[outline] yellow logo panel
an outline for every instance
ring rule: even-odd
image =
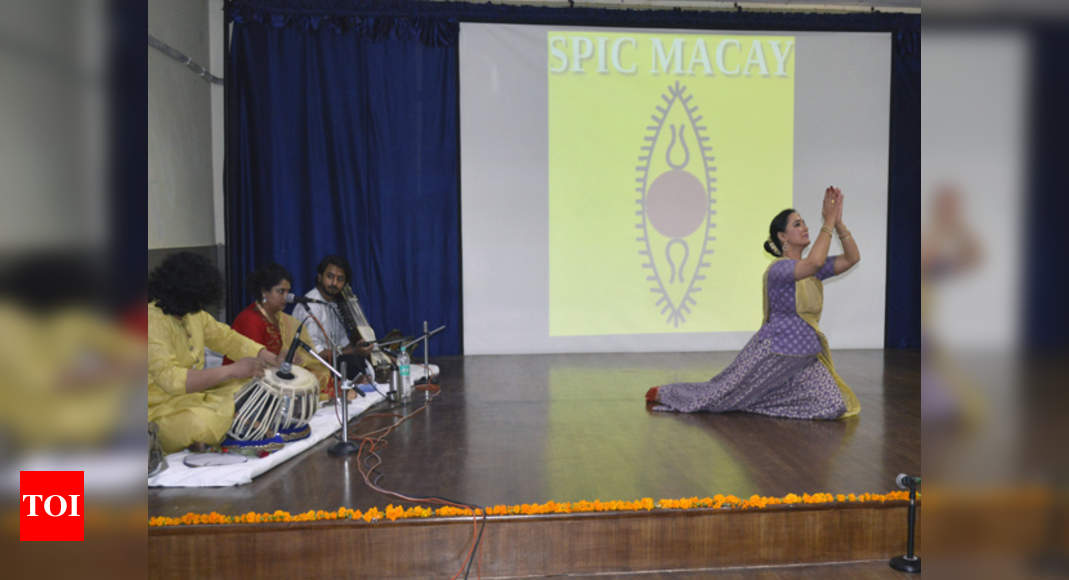
[[[549,149],[549,295],[551,336],[756,330],[761,320],[761,276],[769,261],[760,247],[774,213],[791,205],[793,174],[794,37],[764,36],[551,32],[547,33]]]

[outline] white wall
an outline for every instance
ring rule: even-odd
[[[225,244],[225,229],[223,197],[224,126],[223,108],[224,104],[224,89],[222,84],[211,84],[211,110],[213,185],[213,200],[215,239],[217,244]],[[223,8],[224,0],[209,0],[208,17],[210,48],[210,69],[215,76],[224,77],[224,15]]]
[[[922,213],[926,221],[924,232],[930,232],[934,193],[947,186],[959,192],[963,222],[978,242],[981,258],[975,266],[957,276],[934,277],[925,305],[926,339],[942,340],[941,345],[967,349],[995,349],[1004,351],[1019,345],[1021,330],[1021,293],[1025,273],[1023,239],[1027,189],[1026,168],[1027,111],[1031,47],[1029,39],[1021,32],[959,31],[937,30],[923,39],[924,66],[922,70]],[[990,71],[998,71],[999,82],[991,82]]]
[[[148,249],[214,245],[221,242],[221,192],[221,180],[214,178],[222,172],[215,168],[215,148],[213,134],[217,132],[220,143],[222,136],[220,112],[218,129],[213,129],[212,86],[187,68],[152,48],[148,48]],[[211,66],[212,47],[209,6],[217,3],[212,0],[149,0],[148,31],[158,39],[182,52],[221,77],[221,70]]]

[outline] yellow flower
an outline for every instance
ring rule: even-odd
[[[559,502],[552,500],[542,504],[497,505],[474,509],[446,505],[435,509],[424,506],[402,506],[389,504],[382,511],[374,507],[365,512],[341,506],[333,511],[311,510],[295,515],[282,510],[260,514],[252,512],[230,516],[213,511],[206,514],[187,513],[179,517],[154,516],[147,521],[150,527],[189,525],[212,525],[242,523],[309,521],[345,519],[373,522],[385,518],[391,521],[410,518],[473,516],[534,515],[552,513],[583,513],[613,511],[632,511],[662,509],[765,509],[771,506],[841,502],[868,503],[908,500],[908,491],[896,491],[883,494],[866,493],[856,494],[833,494],[822,492],[797,494],[789,493],[781,498],[752,495],[745,501],[733,495],[716,494],[712,497],[663,498],[656,501],[648,497],[637,500],[580,500],[573,502]]]

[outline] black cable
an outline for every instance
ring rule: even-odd
[[[474,512],[481,509],[483,512],[477,534],[469,557],[465,567],[465,579],[469,576],[471,566],[478,556],[478,551],[487,520],[487,509],[477,505],[441,496],[423,496],[407,494],[403,494],[411,503],[412,500],[421,501],[437,500],[467,507]],[[369,451],[368,456],[364,463],[365,470],[369,476],[376,475],[372,481],[373,485],[378,486],[384,474],[377,469],[384,463],[376,451]],[[372,458],[377,461],[374,466],[370,465]]]
[[[478,558],[481,541],[485,528],[488,516],[487,509],[475,504],[455,500],[441,496],[421,496],[405,494],[398,492],[388,492],[409,503],[428,502],[443,502],[468,508],[475,515],[478,510],[482,510],[482,515],[469,557],[465,566],[464,579],[468,578],[472,564]],[[363,462],[365,480],[375,488],[379,488],[379,483],[385,475],[379,469],[383,462],[381,455],[374,451],[374,444]],[[402,418],[388,427],[374,430],[371,433],[386,429],[388,434],[407,419],[410,415]],[[385,436],[379,436],[374,439],[380,443],[386,443]],[[429,406],[429,399],[420,410]],[[373,388],[382,395],[372,381]],[[430,400],[437,398],[439,390]],[[361,439],[372,440],[367,435]],[[372,460],[377,462],[372,466]],[[384,397],[384,402],[389,401]]]
[[[471,564],[477,557],[482,535],[485,528],[487,516],[485,509],[484,511],[482,519],[472,552],[466,567],[464,578],[467,579],[470,572]]]

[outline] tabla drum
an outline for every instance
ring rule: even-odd
[[[273,437],[280,431],[294,432],[301,429],[307,425],[318,407],[318,383],[313,373],[294,365],[291,369],[294,378],[287,379],[277,376],[277,369],[266,369],[262,375],[246,384],[235,397],[235,416],[228,436],[238,441],[257,441]]]

